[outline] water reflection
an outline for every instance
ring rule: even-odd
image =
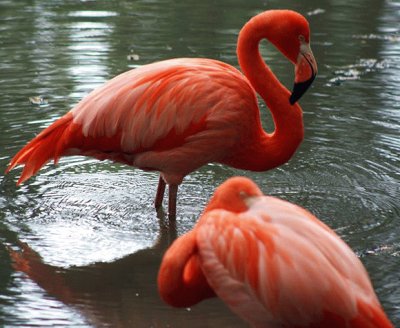
[[[142,249],[118,260],[108,263],[100,262],[85,266],[75,266],[68,268],[64,268],[46,264],[39,255],[26,244],[20,244],[20,250],[10,250],[17,270],[24,272],[51,296],[76,309],[83,314],[88,323],[97,326],[128,327],[133,325],[138,326],[185,326],[189,320],[194,321],[191,326],[196,327],[213,326],[217,324],[232,327],[244,327],[245,325],[231,315],[217,299],[193,309],[180,309],[170,310],[157,296],[156,276],[162,256],[166,248],[176,236],[176,227],[170,221],[166,225],[164,214],[159,215],[160,230],[159,237],[152,247]],[[36,305],[41,308],[55,302],[51,300],[45,302],[41,301]],[[52,325],[56,325],[63,321],[62,317],[52,321]],[[46,313],[42,310],[42,314],[46,318]],[[196,324],[196,318],[202,319]],[[30,310],[35,312],[35,308]]]
[[[71,17],[94,17],[98,18],[103,17],[111,17],[116,16],[119,14],[117,12],[111,11],[91,10],[80,10],[76,11],[72,11],[68,13],[68,16]]]

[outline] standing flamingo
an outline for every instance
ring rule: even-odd
[[[383,311],[374,291],[367,273],[359,259],[346,244],[327,226],[303,208],[277,198],[263,195],[257,185],[247,178],[237,177],[228,180],[219,187],[193,230],[177,239],[166,252],[162,261],[158,277],[159,292],[164,301],[176,307],[189,307],[206,298],[218,296],[238,315],[255,327],[284,328],[384,328],[393,327]]]
[[[52,158],[56,164],[61,156],[74,155],[91,156],[101,160],[108,159],[146,170],[155,170],[161,173],[155,201],[156,208],[161,207],[165,189],[165,184],[169,184],[169,216],[175,218],[177,189],[186,175],[209,162],[217,162],[241,169],[263,171],[279,166],[290,159],[303,139],[302,111],[297,101],[311,84],[317,72],[317,66],[309,45],[309,26],[305,18],[296,12],[285,10],[270,10],[253,17],[240,32],[237,49],[238,59],[245,76],[232,66],[215,60],[185,58],[167,60],[143,66],[117,76],[90,93],[69,112],[40,133],[16,154],[7,169],[6,173],[19,164],[25,165],[17,185],[23,182],[33,175]],[[264,62],[259,51],[259,44],[262,39],[267,39],[279,49],[295,66],[295,81],[292,94],[281,84]],[[262,97],[271,110],[276,130],[271,134],[265,133],[261,124],[256,92]]]

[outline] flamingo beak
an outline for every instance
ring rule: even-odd
[[[292,93],[289,99],[290,104],[292,105],[298,101],[307,90],[315,79],[317,72],[317,65],[311,49],[308,43],[302,42],[300,46],[300,50],[295,67],[295,81]]]

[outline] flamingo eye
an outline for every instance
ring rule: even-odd
[[[239,190],[239,197],[244,200],[248,198],[249,196],[250,198],[250,194],[245,191],[241,190],[240,192]]]

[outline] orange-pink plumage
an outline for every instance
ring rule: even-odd
[[[208,297],[218,296],[238,315],[255,327],[289,328],[364,327],[376,328],[393,327],[384,312],[375,294],[367,273],[359,259],[345,243],[327,226],[303,208],[277,198],[263,195],[259,188],[248,178],[236,177],[228,180],[219,187],[193,230],[177,239],[165,253],[158,275],[158,284],[161,297],[170,305],[183,307],[191,306]]]
[[[46,162],[52,159],[56,162],[60,156],[75,155],[91,156],[101,160],[108,159],[144,169],[160,171],[161,176],[155,205],[160,207],[166,182],[170,187],[170,211],[174,216],[177,187],[187,174],[210,162],[216,162],[247,170],[264,171],[286,163],[295,152],[303,137],[302,111],[297,101],[314,79],[317,67],[309,46],[309,31],[308,24],[304,17],[292,11],[279,10],[264,12],[250,20],[244,27],[239,36],[237,52],[240,65],[244,73],[229,65],[212,59],[188,58],[173,59],[142,66],[117,76],[90,93],[69,112],[42,132],[30,142],[12,159],[7,172],[18,165],[25,165],[18,183],[22,183],[37,172]],[[269,39],[296,67],[295,87],[292,95],[276,78],[262,60],[258,48],[261,39]],[[264,99],[271,111],[275,125],[275,133],[269,134],[262,129],[256,91]]]

